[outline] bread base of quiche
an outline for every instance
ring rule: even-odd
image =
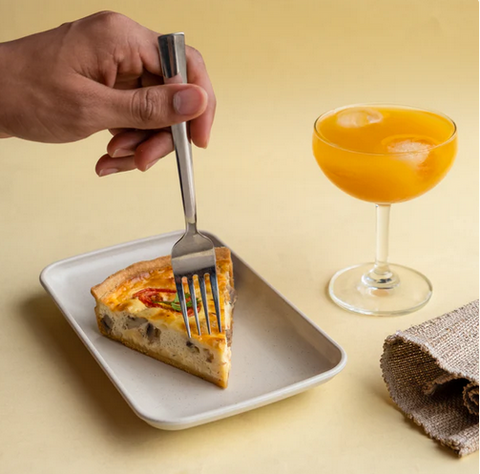
[[[146,333],[149,323],[144,323],[140,326],[129,329],[124,329],[122,324],[117,320],[120,318],[103,305],[98,305],[95,309],[98,327],[102,335],[153,358],[173,366],[215,384],[222,388],[226,388],[230,369],[232,328],[230,326],[227,333],[227,346],[222,353],[212,350],[211,346],[206,345],[193,338],[189,340],[184,332],[178,333],[170,329],[156,326],[152,332],[160,331],[159,337],[148,337]],[[107,329],[104,322],[105,315],[111,319],[111,328]],[[232,319],[230,314],[226,319]],[[124,315],[128,318],[132,316]]]

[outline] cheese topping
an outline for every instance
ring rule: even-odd
[[[172,269],[169,265],[160,270],[155,270],[138,275],[134,278],[123,282],[112,291],[102,297],[102,302],[113,311],[117,312],[126,311],[140,318],[145,318],[159,327],[166,325],[181,331],[186,331],[182,312],[174,309],[179,306],[171,307],[171,303],[174,299],[176,294],[176,288]],[[215,307],[208,277],[206,279],[208,310],[212,334],[208,334],[200,288],[196,276],[194,280],[195,294],[198,304],[198,313],[202,335],[198,337],[193,310],[189,310],[189,324],[191,329],[192,337],[213,347],[217,347],[226,343],[226,334],[218,332]],[[217,259],[217,277],[219,288],[220,308],[224,308],[225,302],[230,303],[229,266],[229,261],[224,259]],[[147,306],[138,293],[148,289],[157,289],[158,297],[153,301],[166,302],[160,307]],[[225,327],[225,315],[222,310],[221,316],[222,326]],[[189,294],[188,285],[184,281],[184,289],[185,295]]]

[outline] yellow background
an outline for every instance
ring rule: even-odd
[[[40,271],[51,262],[102,247],[183,228],[183,217],[174,156],[167,157],[147,173],[134,172],[99,179],[94,173],[94,163],[103,154],[109,135],[105,131],[79,143],[63,145],[38,144],[12,139],[0,141],[0,240],[2,310],[0,314],[0,464],[4,473],[160,472],[165,473],[427,473],[478,472],[478,453],[460,460],[431,440],[401,414],[390,401],[378,366],[385,336],[446,312],[478,297],[478,3],[474,0],[299,0],[293,1],[269,0],[85,1],[3,0],[0,6],[0,42],[50,28],[103,9],[118,10],[159,33],[185,31],[187,42],[203,52],[219,103],[210,148],[194,151],[200,227],[217,234],[266,279],[345,348],[350,359],[345,370],[328,384],[287,400],[228,419],[181,432],[161,432],[135,417],[37,282]],[[446,179],[427,195],[392,208],[390,260],[424,271],[434,283],[434,297],[424,309],[404,317],[383,319],[357,316],[340,310],[327,298],[325,289],[331,275],[340,268],[374,258],[374,205],[354,200],[337,189],[321,174],[311,154],[311,135],[314,119],[326,110],[352,102],[388,101],[439,110],[454,118],[459,128],[459,157]]]

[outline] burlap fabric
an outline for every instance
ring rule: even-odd
[[[392,398],[405,415],[421,426],[429,436],[455,451],[458,455],[463,456],[479,449],[479,304],[477,300],[449,313],[388,337],[385,342],[381,363],[384,379]]]

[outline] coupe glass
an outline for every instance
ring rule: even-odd
[[[332,278],[329,285],[329,293],[334,302],[346,309],[358,313],[376,315],[401,315],[417,310],[427,303],[432,293],[432,285],[426,277],[413,269],[388,263],[388,232],[390,208],[391,204],[410,200],[428,191],[441,181],[453,164],[457,148],[456,124],[445,115],[412,107],[386,104],[358,104],[332,110],[322,115],[314,122],[313,153],[320,167],[330,181],[345,192],[356,198],[375,203],[377,220],[375,262],[356,265],[337,272]]]

